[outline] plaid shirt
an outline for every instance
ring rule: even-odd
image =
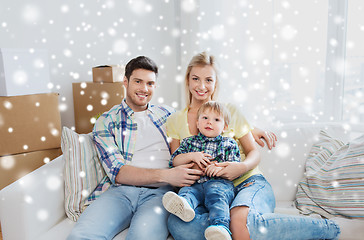
[[[233,161],[240,162],[240,153],[239,148],[235,140],[228,137],[224,137],[220,135],[214,138],[210,138],[203,135],[203,134],[199,133],[198,135],[189,137],[182,140],[181,144],[178,148],[172,155],[169,164],[170,167],[173,167],[173,160],[177,155],[192,152],[199,152],[203,151],[206,153],[212,155],[213,161],[222,162],[231,162]],[[200,183],[208,180],[213,179],[206,176],[202,176],[198,182]]]
[[[134,119],[134,111],[126,104],[125,99],[120,104],[115,106],[100,116],[100,117],[96,122],[93,131],[93,137],[101,163],[106,173],[106,175],[87,200],[89,202],[94,200],[112,184],[118,185],[115,181],[117,175],[121,167],[128,164],[132,161],[137,134],[137,124]],[[164,139],[169,148],[165,126],[167,118],[170,114],[174,112],[172,108],[164,106],[157,106],[148,104],[147,113],[148,116],[160,132]]]

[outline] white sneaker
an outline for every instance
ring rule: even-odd
[[[216,225],[211,225],[213,226],[210,226],[206,229],[204,234],[206,239],[209,240],[230,240],[232,239],[230,234],[228,230],[225,227]]]
[[[168,191],[170,192],[165,193],[162,200],[163,205],[167,211],[175,215],[185,222],[189,222],[193,220],[195,216],[195,212],[189,204],[184,198],[179,196],[175,193],[171,191]]]

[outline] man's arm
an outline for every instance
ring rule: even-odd
[[[93,140],[95,144],[100,161],[104,169],[112,184],[116,184],[116,177],[118,173],[120,168],[125,164],[124,158],[120,151],[119,147],[116,143],[114,135],[110,131],[108,127],[112,121],[108,119],[108,116],[105,112],[96,122],[92,132],[93,136]]]
[[[160,183],[167,183],[171,185],[180,187],[192,185],[196,180],[198,180],[203,173],[199,170],[194,169],[190,169],[194,163],[179,166],[174,168],[168,169],[148,169],[125,165],[121,167],[119,172],[116,177],[116,182],[122,184],[140,186],[151,184]]]

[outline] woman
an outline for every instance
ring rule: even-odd
[[[233,180],[237,194],[230,208],[231,221],[230,228],[234,240],[247,239],[335,239],[340,232],[338,225],[334,221],[297,216],[274,214],[275,200],[271,186],[262,175],[258,168],[260,157],[252,135],[252,129],[243,116],[235,106],[228,104],[232,119],[228,130],[225,134],[236,139],[239,145],[242,157],[242,162],[228,162],[219,164],[223,169],[217,175],[229,180]],[[199,107],[204,103],[211,100],[215,100],[219,85],[218,74],[214,57],[204,52],[193,57],[188,66],[185,78],[187,97],[187,107],[183,110],[175,113],[168,119],[167,132],[172,139],[170,144],[172,153],[177,148],[182,139],[198,133],[196,125],[196,114]],[[204,239],[204,232],[208,224],[208,216],[204,208],[200,206],[193,221],[187,223],[172,215],[168,218],[168,228],[175,240],[186,239],[192,240]],[[276,140],[274,135],[270,134],[267,138],[272,145],[272,140]],[[258,130],[259,134],[256,138],[262,137],[262,131]]]

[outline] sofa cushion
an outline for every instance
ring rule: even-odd
[[[326,132],[320,131],[320,140],[312,148],[306,163],[306,175],[300,183],[299,183],[296,202],[297,208],[304,214],[308,214],[317,213],[325,217],[329,218],[333,216],[343,216],[353,218],[364,218],[364,135],[351,141],[347,145],[339,140],[331,137]]]
[[[65,211],[68,217],[76,222],[79,216],[86,206],[85,202],[88,197],[97,186],[100,181],[106,176],[98,157],[95,146],[93,142],[91,133],[87,134],[78,134],[66,127],[63,127],[61,141],[61,145],[65,162],[64,168],[65,190]]]
[[[335,123],[318,123],[314,124],[310,123],[290,123],[271,127],[269,129],[277,134],[278,140],[276,147],[271,150],[264,148],[260,148],[261,156],[261,161],[259,167],[268,181],[272,186],[275,196],[277,202],[284,201],[296,201],[297,185],[304,176],[305,168],[305,163],[311,148],[315,143],[319,141],[319,133],[322,128],[332,136],[336,136],[347,141],[349,137],[343,125]]]

